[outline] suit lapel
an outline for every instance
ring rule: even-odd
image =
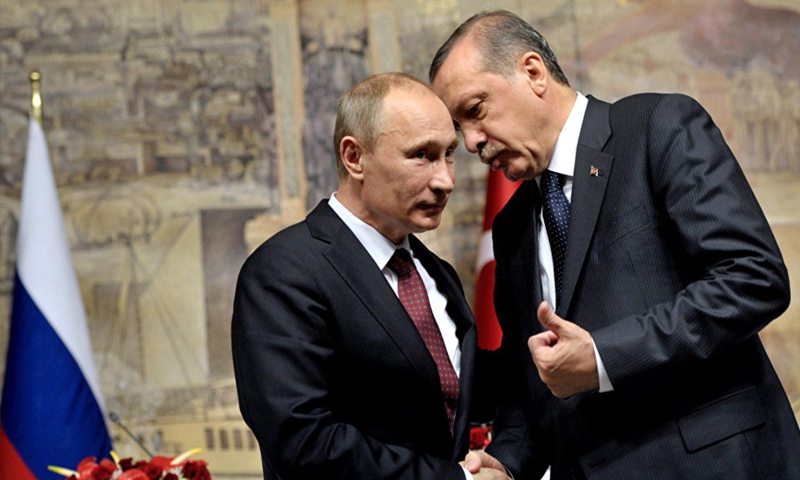
[[[412,321],[387,282],[362,245],[327,204],[324,200],[309,215],[307,220],[312,236],[331,245],[323,252],[326,259],[347,284],[379,325],[386,332],[416,371],[424,378],[431,389],[431,394],[442,400],[437,367]],[[453,452],[459,452],[467,450],[463,443],[468,441],[468,416],[472,383],[476,345],[474,330],[475,323],[458,282],[420,241],[411,235],[410,240],[412,249],[448,300],[447,311],[456,324],[461,350],[460,398],[455,422]],[[446,421],[445,413],[442,407],[442,419]]]
[[[566,255],[562,297],[558,303],[557,313],[563,317],[567,316],[572,299],[596,225],[599,212],[603,201],[609,176],[613,162],[613,156],[601,151],[611,134],[608,116],[610,105],[590,97],[582,126],[577,149],[573,182],[568,245]]]
[[[324,256],[374,318],[376,322],[389,336],[415,369],[425,378],[431,380],[425,383],[437,386],[436,391],[441,395],[438,386],[438,373],[434,362],[407,313],[387,282],[383,274],[357,239],[323,200],[309,215],[307,220],[313,236],[331,245],[324,251]]]

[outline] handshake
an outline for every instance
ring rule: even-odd
[[[496,459],[490,455],[482,451],[472,451],[466,456],[464,461],[459,464],[466,469],[472,474],[472,478],[476,480],[507,480],[511,479],[503,465]]]
[[[542,302],[537,309],[537,317],[545,331],[529,338],[528,347],[541,379],[556,397],[563,398],[585,391],[598,388],[597,364],[595,360],[593,343],[588,332],[577,325],[559,317],[546,302]],[[492,479],[504,480],[511,478],[502,463],[484,451],[471,451],[460,464],[477,480]]]

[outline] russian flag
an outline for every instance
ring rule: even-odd
[[[489,170],[487,179],[486,200],[484,211],[483,232],[479,245],[476,268],[478,275],[474,303],[474,312],[476,320],[478,339],[478,344],[481,349],[492,351],[500,347],[503,334],[494,309],[493,297],[495,281],[495,262],[493,254],[492,227],[494,219],[514,193],[521,182],[511,182],[498,170]]]
[[[74,271],[44,134],[38,122],[31,118],[26,163],[24,170],[17,249],[16,271],[6,366],[0,409],[0,480],[53,479],[63,478],[47,469],[49,464],[73,469],[87,456],[107,457],[112,446],[105,422],[97,372],[94,365],[86,319],[76,275]]]

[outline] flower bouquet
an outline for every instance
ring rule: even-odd
[[[207,463],[202,460],[189,460],[189,456],[201,452],[199,448],[185,452],[176,458],[160,456],[154,456],[148,461],[141,460],[134,462],[132,458],[119,458],[115,451],[110,452],[112,459],[103,459],[98,463],[96,457],[87,457],[79,463],[76,470],[52,466],[47,467],[52,471],[67,477],[67,480],[178,480],[182,479],[195,480],[211,480],[212,478],[207,468]]]

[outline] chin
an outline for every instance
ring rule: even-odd
[[[502,172],[503,174],[508,180],[513,182],[517,180],[517,177],[513,174],[509,172],[510,171],[504,169]]]
[[[436,218],[428,218],[414,223],[415,228],[414,233],[420,233],[436,229],[440,225],[441,221],[441,217],[439,216]]]
[[[534,179],[537,175],[534,171],[529,168],[522,169],[506,170],[504,172],[507,178],[512,181],[523,180],[523,181],[528,180]]]
[[[530,170],[528,162],[523,158],[516,157],[511,159],[501,167],[501,170],[508,180],[515,181],[521,179],[527,180],[534,177],[529,177]]]
[[[524,179],[524,174],[527,173],[523,171],[521,172],[516,170],[510,169],[506,168],[508,169],[503,169],[502,171],[505,177],[510,181],[514,182],[522,178]]]

